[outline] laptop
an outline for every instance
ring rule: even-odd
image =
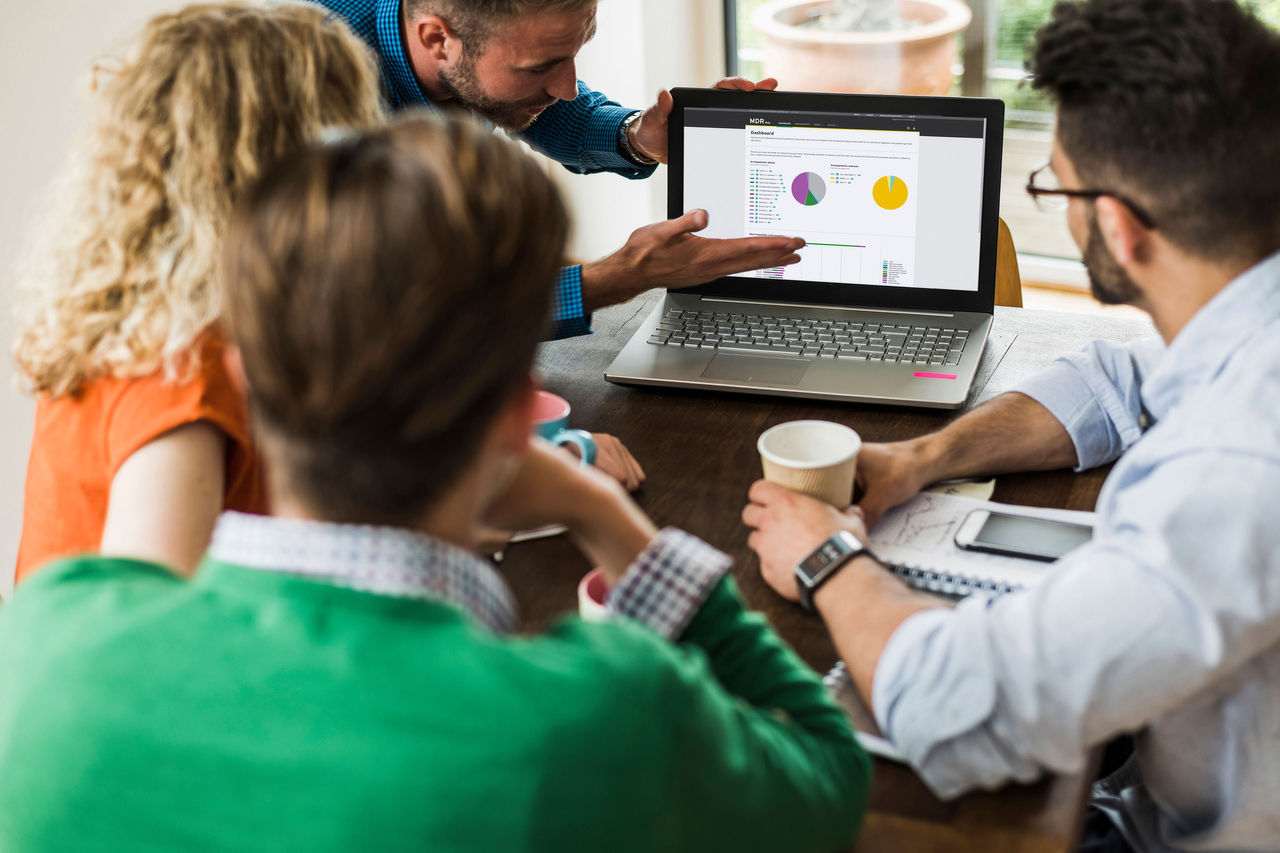
[[[997,99],[676,89],[670,124],[668,204],[672,218],[697,207],[710,212],[705,237],[798,236],[808,241],[797,264],[733,275],[665,295],[604,374],[610,382],[955,409],[966,400],[992,323],[1004,106]]]

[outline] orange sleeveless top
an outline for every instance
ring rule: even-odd
[[[174,428],[199,421],[209,422],[228,436],[224,508],[262,514],[268,511],[263,471],[251,441],[246,403],[225,368],[223,341],[213,334],[202,339],[200,372],[185,382],[174,383],[159,373],[139,378],[102,378],[85,383],[78,394],[51,399],[43,396],[37,403],[36,420],[26,479],[22,529],[15,578],[18,583],[31,571],[55,558],[98,550],[105,523],[111,484],[117,470],[135,451]]]

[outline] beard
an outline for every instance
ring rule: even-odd
[[[1097,222],[1096,214],[1090,211],[1088,237],[1083,254],[1083,259],[1089,279],[1091,293],[1098,302],[1108,305],[1132,304],[1141,296],[1141,292],[1133,280],[1115,259],[1106,244]]]
[[[549,106],[559,99],[548,97],[545,92],[537,96],[520,101],[503,101],[492,99],[485,95],[477,78],[474,61],[471,57],[464,55],[458,62],[453,72],[449,74],[442,70],[438,74],[438,83],[451,97],[456,104],[509,132],[518,132],[527,129],[536,119],[538,115],[530,114],[529,109]]]

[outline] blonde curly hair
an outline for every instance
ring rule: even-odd
[[[329,125],[369,128],[381,122],[378,76],[373,56],[341,21],[308,4],[261,7],[238,4],[195,5],[150,20],[130,53],[98,88],[97,118],[73,152],[19,286],[18,333],[13,353],[28,390],[56,397],[75,393],[86,381],[103,376],[143,376],[160,370],[178,380],[196,367],[193,343],[221,316],[222,296],[215,274],[221,239],[236,198],[267,166],[303,146]]]

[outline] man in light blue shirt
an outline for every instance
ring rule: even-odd
[[[811,598],[883,730],[941,796],[1083,768],[1088,750],[1121,734],[1133,734],[1133,757],[1096,787],[1083,850],[1280,850],[1280,497],[1280,38],[1232,0],[1088,0],[1057,6],[1030,60],[1034,86],[1059,102],[1052,162],[1032,176],[1028,191],[1039,200],[1065,202],[1069,229],[1083,252],[1097,299],[1138,305],[1150,314],[1161,337],[1129,346],[1095,343],[933,434],[894,444],[865,446],[859,461],[861,504],[844,512],[761,481],[743,514],[766,579],[780,594],[797,598],[795,565],[837,529],[862,537],[884,512],[938,479],[1075,465],[1079,470],[1118,460],[1100,496],[1095,540],[1059,562],[1042,585],[989,602],[968,599],[952,609],[909,589],[866,555],[848,560]]]

